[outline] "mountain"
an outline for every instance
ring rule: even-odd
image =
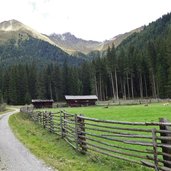
[[[113,43],[116,47],[122,42],[122,41],[134,33],[142,31],[144,27],[139,27],[141,28],[138,28],[126,33],[118,35],[109,40],[106,40],[102,42],[89,40],[84,40],[75,36],[68,32],[63,34],[58,34],[54,33],[48,36],[50,39],[52,41],[59,47],[68,53],[73,55],[73,54],[77,56],[83,56],[83,54],[89,56],[91,56],[93,50],[94,51],[97,53],[97,51],[98,51],[102,52],[107,50],[108,46],[110,46],[111,47]]]
[[[23,39],[27,39],[29,35],[30,36],[33,37],[33,38],[42,40],[47,42],[53,45],[55,45],[55,43],[51,41],[48,37],[38,32],[18,21],[13,19],[14,20],[5,21],[1,23],[0,24],[0,42],[3,43],[11,39],[17,39],[17,40],[21,38],[22,37]]]
[[[101,42],[89,40],[84,40],[80,38],[75,37],[75,36],[68,32],[67,33],[61,34],[56,34],[54,33],[49,36],[50,39],[58,46],[62,49],[70,54],[72,54],[76,52],[80,52],[86,54],[90,52],[96,48]]]
[[[0,23],[0,65],[6,65],[20,62],[21,63],[25,63],[31,61],[39,61],[38,63],[42,65],[48,63],[54,62],[61,64],[66,60],[70,61],[72,65],[73,64],[77,64],[85,60],[93,59],[98,56],[102,56],[107,49],[107,47],[112,45],[113,43],[117,46],[125,39],[132,34],[136,32],[140,32],[143,28],[139,28],[127,33],[119,35],[109,40],[102,42],[95,41],[89,40],[84,40],[75,36],[70,33],[58,34],[52,34],[49,36],[42,34],[38,32],[26,25],[16,20],[3,21],[5,22]]]
[[[48,37],[38,32],[27,26],[16,20],[11,20],[9,21],[5,21],[1,23],[0,24],[0,67],[4,66],[21,63],[27,63],[34,62],[40,65],[45,65],[48,63],[56,63],[63,64],[66,60],[71,64],[77,64],[83,60],[81,59],[77,59],[74,57],[69,55],[58,47],[57,47],[55,43],[51,41]]]
[[[110,39],[111,40],[106,40],[97,46],[95,50],[103,51],[108,50],[106,49],[110,46],[111,48],[113,43],[114,44],[116,48],[121,43],[123,43],[121,42],[130,36],[135,33],[137,33],[141,32],[144,28],[144,26],[143,26],[141,27],[140,27],[130,31],[123,34],[120,34]]]

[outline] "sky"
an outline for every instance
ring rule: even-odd
[[[61,34],[66,32],[70,32],[76,36],[83,39],[88,40],[92,40],[103,41],[111,38],[115,36],[132,30],[141,26],[146,25],[171,11],[171,0],[0,0],[0,22],[15,19],[29,26],[37,31],[45,34],[49,34],[54,33]]]

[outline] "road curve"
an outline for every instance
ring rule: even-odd
[[[3,171],[55,171],[51,168],[46,166],[42,161],[38,160],[35,156],[31,154],[29,150],[25,148],[25,146],[21,143],[16,138],[13,134],[9,126],[8,122],[9,116],[19,111],[17,111],[17,110],[13,112],[9,112],[2,115],[0,115],[0,170]]]

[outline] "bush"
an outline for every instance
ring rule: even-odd
[[[6,104],[4,103],[2,104],[0,104],[0,112],[7,110],[6,109]]]

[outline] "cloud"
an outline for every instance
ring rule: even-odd
[[[171,1],[169,0],[165,0],[164,3],[160,0],[128,0],[130,1],[122,0],[14,0],[1,0],[0,13],[0,22],[11,19],[16,19],[28,25],[34,29],[45,34],[49,34],[53,32],[60,33],[67,32],[71,32],[77,36],[86,39],[102,40],[111,38],[118,34],[126,32],[155,20],[160,17],[164,14],[170,11]]]
[[[36,3],[33,1],[29,1],[28,3],[31,7],[33,12],[37,11],[36,10]]]

